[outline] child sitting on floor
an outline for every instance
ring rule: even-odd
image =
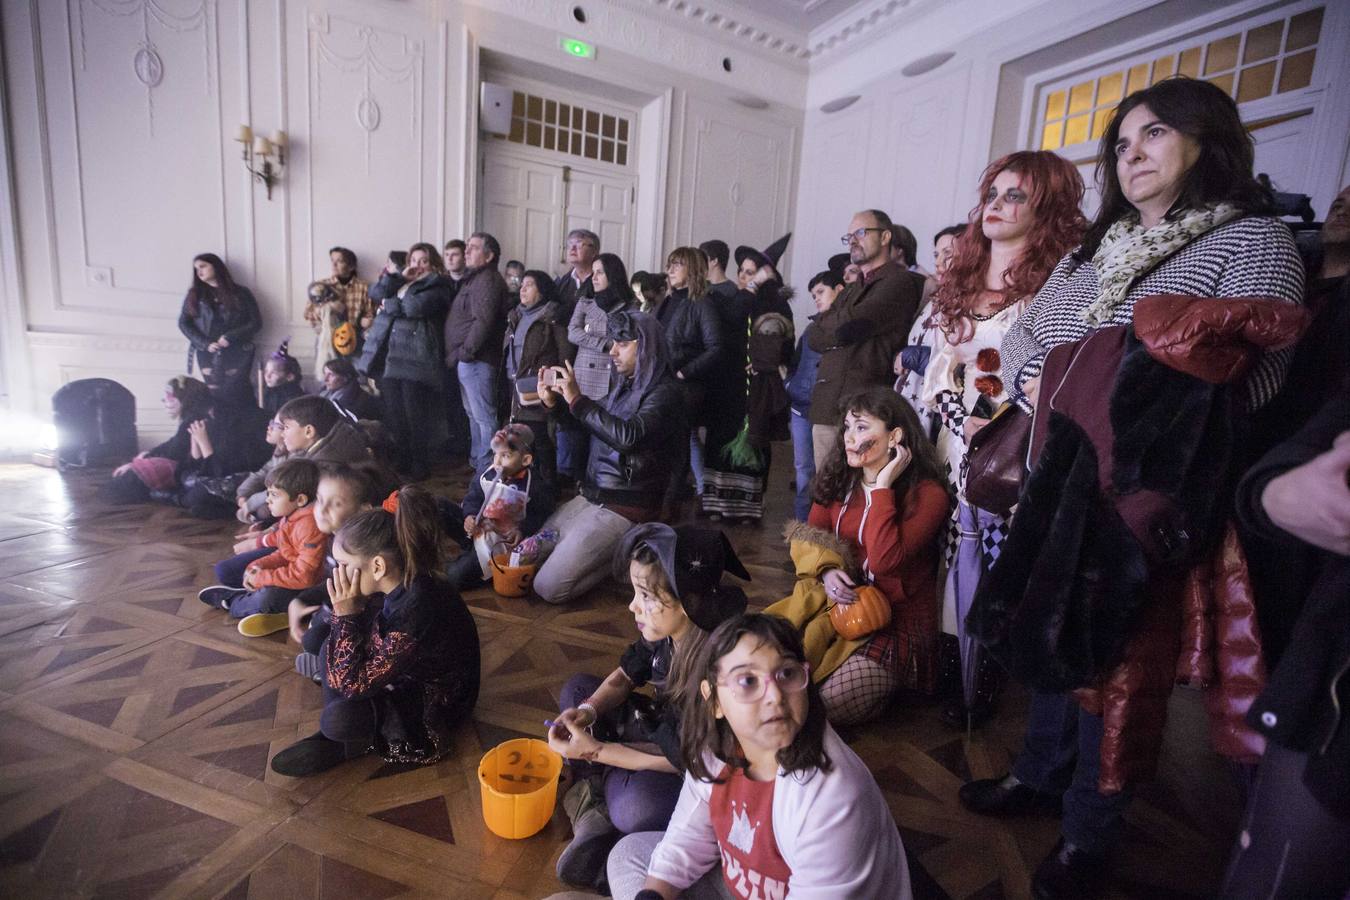
[[[464,551],[447,565],[447,575],[458,591],[481,586],[490,576],[490,555],[516,545],[525,537],[536,532],[553,511],[555,503],[554,486],[543,478],[536,477],[532,471],[534,435],[529,426],[513,422],[499,430],[491,440],[492,460],[471,483],[461,506],[446,504],[444,514],[447,528]],[[457,526],[462,519],[462,531]]]
[[[247,476],[236,489],[237,517],[241,522],[248,524],[270,520],[266,499],[266,479],[269,473],[288,456],[282,437],[282,423],[274,417],[268,423],[266,434],[266,442],[274,447],[273,454],[261,468]]]
[[[475,621],[457,593],[437,571],[441,568],[439,519],[434,499],[425,491],[411,485],[400,490],[394,500],[396,513],[377,508],[354,515],[333,537],[333,554],[339,564],[327,584],[334,618],[322,653],[324,705],[318,732],[277,754],[271,761],[272,771],[288,777],[312,776],[374,749],[389,762],[433,763],[451,751],[451,730],[471,713],[479,693],[480,649]]]
[[[288,353],[288,340],[282,342],[276,351],[269,356],[264,365],[263,372],[264,387],[262,408],[270,415],[274,416],[283,405],[291,400],[304,395],[301,379],[301,368],[298,360]]]
[[[316,395],[306,395],[289,401],[277,412],[276,417],[282,424],[282,441],[290,456],[325,463],[355,463],[368,459],[368,453],[365,438],[361,431],[342,415],[334,404]]]
[[[315,521],[319,529],[330,537],[355,514],[373,508],[388,491],[388,476],[372,465],[363,464],[355,466],[322,466],[315,504]],[[287,623],[291,637],[303,648],[296,660],[297,673],[317,680],[319,668],[318,652],[327,637],[331,619],[326,583],[336,565],[330,540],[328,553],[324,559],[321,582],[292,598],[287,609]]]
[[[319,478],[319,466],[310,460],[293,459],[282,462],[267,478],[268,503],[271,514],[281,520],[276,529],[258,536],[256,550],[272,547],[275,552],[254,558],[245,568],[241,583],[213,585],[200,591],[198,597],[207,605],[226,610],[239,621],[239,633],[253,637],[268,634],[287,628],[286,608],[291,598],[304,589],[319,583],[327,538],[316,525],[313,502]]]

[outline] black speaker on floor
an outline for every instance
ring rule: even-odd
[[[121,384],[106,378],[80,379],[65,385],[52,396],[53,419],[57,434],[57,459],[59,467],[74,466],[80,467],[119,464],[130,459],[138,452],[134,395]]]

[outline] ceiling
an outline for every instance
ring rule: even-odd
[[[868,0],[718,0],[717,5],[731,11],[742,10],[761,19],[784,26],[803,36],[850,9],[863,6]]]

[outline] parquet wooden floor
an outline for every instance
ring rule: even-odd
[[[483,692],[472,722],[458,731],[454,756],[431,768],[392,766],[367,757],[309,781],[281,778],[266,767],[271,754],[317,728],[320,690],[292,672],[293,649],[281,635],[251,641],[194,598],[215,560],[228,551],[229,523],[201,523],[167,507],[106,508],[93,498],[100,476],[0,465],[0,895],[12,897],[386,898],[401,897],[540,898],[562,889],[553,876],[555,859],[570,833],[560,810],[545,831],[524,842],[498,839],[482,825],[475,769],[481,754],[507,737],[540,734],[565,678],[574,671],[609,672],[634,631],[617,587],[604,588],[578,607],[556,609],[479,591],[469,596],[483,640]],[[919,898],[1019,898],[1027,896],[1029,874],[1057,837],[1054,818],[992,821],[965,814],[955,797],[963,778],[1001,773],[1019,743],[1026,697],[1013,690],[995,722],[972,737],[945,728],[930,702],[897,702],[883,722],[845,735],[872,768],[902,829]],[[1232,781],[1205,744],[1198,698],[1177,692],[1161,776],[1135,801],[1113,875],[1115,897],[1190,898],[1214,893],[1240,803]],[[787,593],[793,580],[776,524],[728,530],[755,579],[749,590],[756,605]],[[776,456],[769,522],[780,523],[788,511],[789,452]],[[458,499],[466,472],[435,485]]]

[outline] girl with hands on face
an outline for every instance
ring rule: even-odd
[[[814,672],[832,722],[849,724],[863,721],[879,712],[899,686],[929,692],[935,687],[938,624],[937,567],[939,536],[951,505],[935,450],[923,432],[914,409],[891,389],[876,388],[845,398],[836,447],[815,480],[813,502],[806,525],[799,527],[790,540],[799,577],[817,574],[828,605],[847,605],[857,601],[857,589],[864,581],[876,587],[891,603],[891,623],[858,642],[845,641],[830,629],[831,640],[807,641]],[[817,570],[804,561],[826,546],[845,564]],[[813,617],[802,613],[799,626],[805,629]],[[779,603],[791,606],[795,596]]]
[[[317,774],[373,748],[388,761],[433,763],[450,751],[451,729],[472,711],[479,689],[480,650],[476,626],[466,606],[441,572],[439,514],[433,496],[418,487],[403,487],[382,508],[356,513],[333,536],[332,554],[337,564],[326,586],[333,611],[331,630],[321,652],[320,678],[325,700],[319,732],[278,753],[271,763],[273,771],[292,778]]]

